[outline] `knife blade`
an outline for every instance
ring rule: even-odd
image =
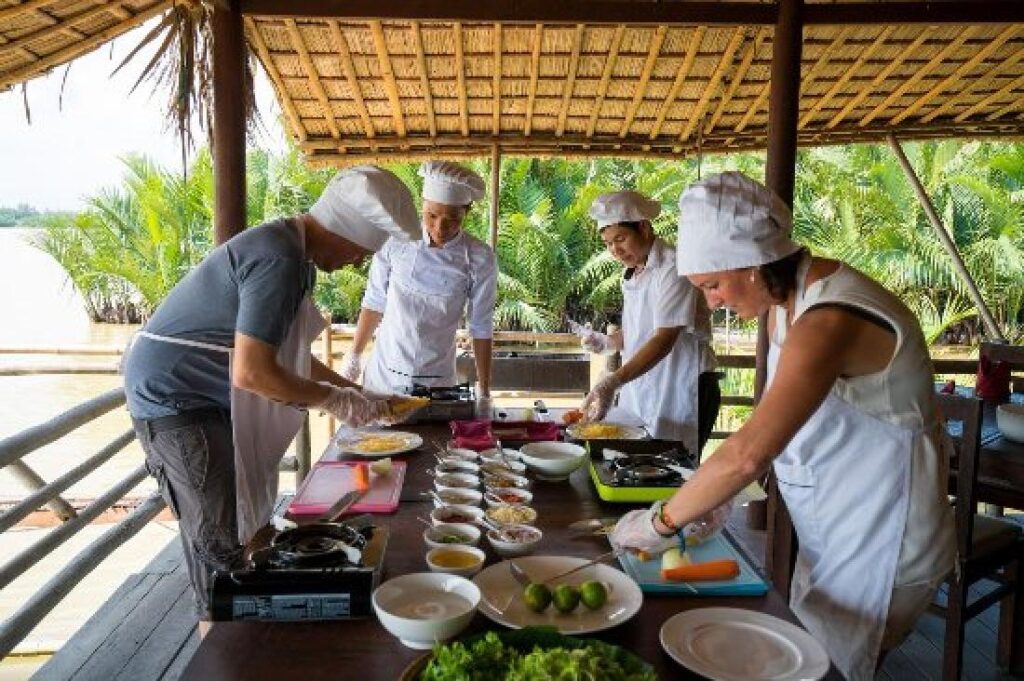
[[[336,501],[327,511],[317,518],[315,522],[322,523],[328,523],[335,522],[355,503],[363,496],[365,490],[356,489],[348,492]]]

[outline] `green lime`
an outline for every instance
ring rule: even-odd
[[[525,587],[522,596],[525,604],[532,610],[539,613],[544,611],[552,601],[552,594],[550,590],[546,585],[538,583],[532,583]]]
[[[580,600],[580,592],[576,587],[567,584],[563,584],[556,587],[552,598],[554,606],[562,613],[570,613],[576,608]]]
[[[590,580],[583,583],[580,587],[580,599],[586,607],[592,610],[596,610],[604,606],[607,601],[608,596],[606,587],[602,582]]]

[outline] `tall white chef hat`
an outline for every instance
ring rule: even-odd
[[[652,220],[660,214],[661,207],[659,203],[635,191],[619,191],[599,195],[592,203],[589,209],[589,214],[597,223],[598,231],[606,227],[624,222],[636,222],[644,220]]]
[[[482,178],[475,172],[458,164],[447,161],[430,161],[422,164],[418,173],[424,178],[422,195],[424,199],[451,206],[464,206],[482,198],[485,193],[485,184]]]
[[[790,238],[792,227],[792,215],[786,204],[770,189],[739,172],[731,171],[711,176],[688,187],[679,198],[680,217],[678,225],[677,264],[679,275],[701,274],[763,265],[793,254],[802,247]]]
[[[308,212],[328,230],[372,252],[379,250],[390,236],[408,240],[421,238],[420,222],[411,193],[401,180],[391,172],[372,165],[361,165],[342,170],[331,180],[319,198]]]

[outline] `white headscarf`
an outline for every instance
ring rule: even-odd
[[[739,172],[730,171],[709,177],[690,186],[679,199],[680,210],[677,249],[677,265],[680,276],[738,269],[768,264],[794,253],[802,247],[790,238],[793,218],[788,207],[774,192]]]
[[[427,200],[451,206],[465,206],[484,197],[485,191],[485,184],[482,178],[475,172],[458,164],[447,161],[430,161],[422,164],[418,172],[424,179],[422,197]]]
[[[598,231],[606,227],[624,222],[636,222],[646,220],[651,221],[659,215],[661,208],[660,204],[635,191],[619,191],[599,195],[592,203],[589,209],[589,214],[597,223]]]
[[[308,212],[326,229],[372,252],[379,250],[391,235],[406,240],[419,238],[421,232],[420,223],[412,195],[402,181],[391,172],[372,165],[363,165],[340,170]]]

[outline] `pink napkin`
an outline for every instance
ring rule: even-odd
[[[513,422],[481,420],[450,421],[453,437],[453,446],[480,451],[495,446],[495,437],[508,441],[526,442],[535,441],[554,441],[559,439],[559,426],[552,422],[518,421]]]

